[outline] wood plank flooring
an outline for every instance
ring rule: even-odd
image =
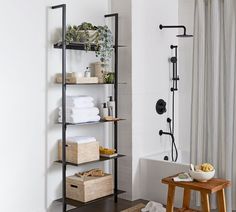
[[[145,204],[148,202],[144,200],[130,201],[122,199],[118,199],[118,203],[114,203],[114,202],[113,198],[109,198],[104,200],[96,202],[92,204],[85,206],[81,208],[75,209],[70,210],[70,212],[119,212],[123,210],[133,206],[139,203],[143,203]]]

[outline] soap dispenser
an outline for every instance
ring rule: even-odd
[[[113,116],[111,117],[116,118],[115,105],[115,101],[114,101],[112,96],[109,96],[109,100],[107,104],[108,105],[109,115],[109,116]]]
[[[105,103],[103,103],[102,113],[102,117],[103,119],[109,116],[107,104]]]
[[[85,76],[86,78],[90,78],[91,76],[91,74],[90,67],[87,67],[85,72]]]

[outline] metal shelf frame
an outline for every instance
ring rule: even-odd
[[[66,197],[66,171],[67,165],[71,165],[66,162],[66,133],[68,124],[66,121],[66,91],[68,84],[66,81],[66,49],[80,50],[84,50],[84,46],[82,44],[76,45],[66,45],[66,4],[62,4],[60,5],[52,6],[52,9],[62,9],[62,40],[59,45],[55,43],[54,48],[62,49],[62,84],[61,82],[62,88],[62,127],[62,161],[59,162],[62,164],[62,197],[60,200],[63,205],[62,212],[66,212],[67,210],[68,199]],[[119,67],[118,65],[119,47],[125,47],[118,44],[118,34],[119,30],[118,23],[118,19],[119,17],[117,12],[113,14],[108,14],[103,17],[108,18],[114,18],[115,24],[115,30],[114,35],[115,33],[114,47],[113,45],[114,51],[114,63],[115,81],[113,85],[114,87],[114,96],[116,111],[116,117],[118,117],[118,72]],[[123,157],[121,154],[120,157],[113,158],[114,160],[114,201],[117,202],[118,198],[118,194],[121,193],[118,189],[118,158]],[[118,151],[118,124],[116,120],[113,125],[114,125],[114,148]],[[105,161],[104,159],[99,161]]]

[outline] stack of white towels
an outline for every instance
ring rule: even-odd
[[[66,122],[69,123],[74,123],[72,124],[78,123],[95,122],[100,120],[101,117],[99,115],[99,110],[94,104],[94,99],[92,98],[94,97],[81,95],[82,96],[67,96],[66,99]],[[62,107],[60,107],[59,110],[59,122],[62,122]]]

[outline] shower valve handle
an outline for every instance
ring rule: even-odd
[[[177,57],[171,57],[170,61],[173,63],[177,63]]]
[[[159,133],[160,136],[164,135],[163,134],[163,130],[160,130]]]

